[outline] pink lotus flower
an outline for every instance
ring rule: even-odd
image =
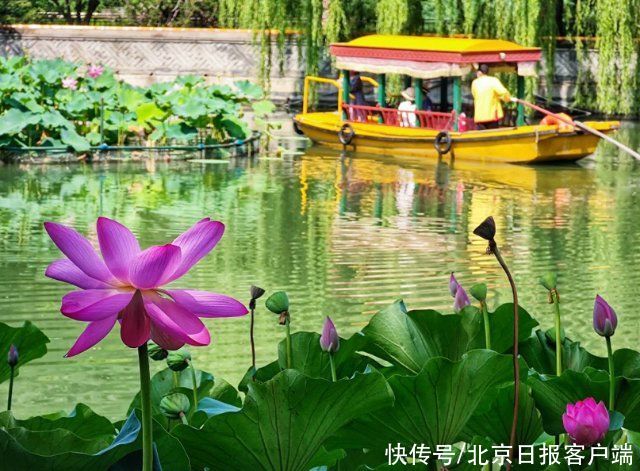
[[[104,67],[103,67],[99,65],[91,65],[88,67],[87,74],[88,76],[95,79],[96,78],[100,76],[104,71]]]
[[[602,401],[596,403],[594,398],[590,397],[572,404],[567,404],[566,412],[562,417],[564,427],[574,444],[586,446],[601,442],[609,429],[610,421],[608,410]]]
[[[66,257],[50,264],[44,275],[74,285],[82,289],[66,294],[62,300],[61,313],[67,317],[89,323],[66,356],[74,356],[97,344],[109,333],[118,320],[121,325],[121,338],[126,345],[133,348],[139,347],[150,339],[166,350],[176,350],[185,344],[200,346],[210,344],[210,334],[199,317],[229,317],[245,315],[248,311],[245,306],[231,297],[205,291],[162,289],[163,286],[181,277],[214,248],[223,235],[224,225],[208,218],[201,220],[169,244],[141,249],[137,240],[130,230],[116,221],[102,217],[97,220],[97,234],[102,258],[94,249],[89,241],[73,229],[53,222],[45,222],[45,228],[53,241]]]
[[[62,80],[62,87],[68,89],[72,90],[76,90],[77,88],[78,82],[75,78],[71,77],[67,77]]]

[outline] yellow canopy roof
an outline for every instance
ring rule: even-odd
[[[371,48],[442,52],[460,53],[503,52],[532,51],[538,51],[539,48],[522,46],[509,41],[493,39],[478,39],[423,36],[383,35],[367,35],[345,43],[339,43],[340,46]]]

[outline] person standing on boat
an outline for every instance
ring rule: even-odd
[[[359,71],[352,71],[351,75],[350,86],[350,93],[353,97],[350,104],[361,106],[366,106],[366,102],[363,87],[363,82],[360,75]],[[355,110],[354,116],[351,118],[359,121],[366,121],[366,111],[362,110]]]
[[[511,95],[498,78],[488,75],[489,69],[488,64],[481,64],[476,72],[476,79],[472,81],[471,89],[474,100],[474,121],[478,129],[494,129],[499,127],[499,122],[503,118],[504,114],[501,102],[512,101]]]

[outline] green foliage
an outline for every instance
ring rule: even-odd
[[[17,376],[21,367],[29,362],[42,357],[46,354],[47,350],[46,344],[49,343],[49,339],[35,326],[30,321],[25,321],[22,327],[17,328],[11,327],[4,323],[0,323],[0,383],[9,379],[11,372],[6,360],[9,349],[11,345],[15,345],[19,354],[19,360],[14,369],[14,375]]]
[[[66,146],[77,152],[86,152],[93,146],[104,143],[110,145],[192,143],[197,141],[218,142],[234,139],[245,139],[250,133],[248,125],[240,118],[242,107],[258,100],[255,104],[256,115],[263,118],[274,110],[272,103],[264,99],[262,88],[247,82],[238,82],[234,87],[206,84],[203,77],[189,76],[178,77],[173,83],[157,83],[145,88],[133,86],[116,79],[112,71],[106,70],[96,78],[89,76],[84,66],[60,60],[29,61],[23,58],[0,58],[0,141],[3,146],[14,147],[47,146]]]

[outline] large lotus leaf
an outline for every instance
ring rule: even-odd
[[[53,60],[40,60],[31,62],[28,69],[31,76],[35,79],[50,84],[61,85],[62,79],[73,74],[75,70],[75,64],[59,59],[55,59]]]
[[[117,102],[119,107],[125,109],[130,112],[134,112],[142,103],[146,101],[144,94],[142,92],[135,88],[127,86],[123,86],[118,90],[117,95]]]
[[[66,128],[61,130],[60,135],[61,141],[66,145],[70,146],[76,152],[85,152],[90,150],[91,146],[88,140],[77,133],[74,129],[70,129]]]
[[[20,133],[24,129],[29,126],[38,123],[40,118],[39,114],[13,108],[10,109],[0,116],[0,136],[5,135],[12,135]]]
[[[582,372],[567,370],[559,377],[547,377],[543,375],[533,375],[528,379],[536,405],[541,414],[545,431],[550,434],[557,434],[564,433],[562,422],[562,415],[566,410],[567,404],[576,402],[591,397],[608,405],[609,389],[609,376],[607,372],[587,368]],[[615,410],[624,416],[624,427],[629,430],[640,431],[640,379],[630,379],[617,376],[616,381]]]
[[[362,331],[367,341],[364,350],[414,374],[418,373],[429,359],[440,356],[458,361],[467,351],[485,347],[483,321],[480,313],[476,308],[468,307],[460,314],[444,315],[432,310],[407,311],[403,301],[398,301],[372,317],[369,323]],[[510,350],[513,336],[513,304],[504,304],[497,309],[495,313],[490,313],[492,348],[501,353]],[[537,324],[524,309],[519,308],[520,322],[519,337],[521,341],[529,337],[532,329]]]
[[[261,98],[264,94],[263,89],[258,85],[254,83],[247,81],[238,81],[234,83],[234,84],[242,96],[251,99],[257,99]]]
[[[40,123],[46,130],[52,129],[65,128],[69,129],[73,129],[74,127],[73,123],[65,118],[58,110],[53,109],[45,112],[40,115]]]
[[[204,78],[202,76],[198,76],[191,74],[187,75],[179,76],[174,79],[174,83],[188,88],[192,88],[204,82]]]
[[[41,332],[38,328],[29,321],[25,321],[22,327],[11,327],[4,323],[0,323],[0,383],[10,378],[10,368],[6,361],[7,356],[9,349],[12,344],[18,349],[19,357],[18,363],[14,369],[17,376],[19,368],[29,362],[45,355],[47,351],[46,345],[49,341],[48,337]]]
[[[68,101],[62,103],[58,103],[60,109],[68,113],[72,116],[79,116],[88,111],[93,109],[94,105],[91,100],[87,100],[87,94],[75,92],[70,96]]]
[[[341,427],[353,419],[392,404],[393,396],[389,387],[382,375],[376,372],[356,375],[353,379],[345,379],[335,382],[307,377],[294,370],[286,370],[277,375],[267,383],[251,383],[243,408],[239,411],[220,414],[209,418],[201,429],[179,424],[172,433],[179,438],[187,451],[194,469],[231,470],[265,469],[283,471],[308,469],[313,460],[325,441]]]
[[[387,378],[395,396],[394,407],[380,410],[355,421],[340,431],[339,435],[329,443],[336,448],[367,449],[378,454],[378,463],[386,462],[384,451],[390,443],[399,443],[409,450],[413,444],[424,444],[433,449],[438,445],[456,443],[462,431],[486,395],[493,389],[511,380],[512,376],[512,357],[487,350],[475,350],[464,355],[460,361],[454,361],[441,357],[430,359],[419,374],[410,376],[397,374]]]
[[[138,453],[141,445],[141,432],[140,411],[132,412],[117,436],[106,442],[104,437],[89,439],[82,438],[70,431],[62,428],[40,431],[32,431],[23,427],[7,428],[0,428],[0,448],[4,452],[0,464],[0,471],[56,471],[60,470],[71,471],[85,471],[106,470],[132,455]],[[153,423],[153,439],[163,471],[183,471],[189,469],[189,460],[181,444],[158,423]]]
[[[101,90],[106,90],[115,87],[117,81],[113,73],[109,70],[105,70],[100,76],[94,79],[88,81],[89,86],[94,89]]]
[[[501,387],[494,393],[485,396],[463,431],[461,438],[470,442],[476,435],[490,439],[493,444],[504,444],[509,443],[513,416],[513,383]],[[519,398],[517,438],[519,444],[533,444],[543,432],[540,414],[535,407],[535,403],[526,384],[521,383]]]
[[[221,119],[220,123],[223,129],[227,132],[230,137],[237,139],[245,139],[250,133],[247,123],[241,119],[232,115],[228,115]]]
[[[252,108],[255,114],[259,116],[264,116],[273,113],[276,108],[275,104],[269,100],[260,100],[252,104]]]
[[[0,413],[0,426],[6,429],[21,427],[32,432],[42,432],[63,429],[74,434],[78,437],[89,440],[98,439],[107,440],[108,444],[115,435],[116,431],[112,423],[106,418],[95,413],[87,406],[83,404],[78,404],[70,414],[58,413],[32,417],[24,420],[16,419],[8,412]]]
[[[533,336],[521,343],[519,353],[524,358],[528,365],[539,373],[552,375],[556,375],[556,360],[555,341],[541,330],[536,330]],[[573,342],[565,337],[562,346],[563,369],[568,369],[576,371],[582,371],[588,367],[593,367],[597,369],[607,369],[607,359],[594,356],[581,347],[579,342]]]
[[[147,102],[140,105],[135,111],[136,116],[139,123],[143,125],[156,125],[162,120],[166,117],[166,113],[161,109],[153,102]]]
[[[195,139],[197,136],[198,132],[196,128],[187,124],[183,122],[178,123],[172,123],[167,126],[165,130],[165,135],[168,139],[172,139],[180,141],[185,141]]]
[[[37,102],[36,96],[33,92],[30,91],[26,92],[13,92],[10,97],[4,99],[3,106],[5,108],[17,108],[23,111],[29,111],[36,114],[43,113],[45,109],[42,105]]]
[[[236,105],[234,101],[227,100],[214,96],[207,96],[205,102],[204,101],[208,114],[217,114],[225,112],[230,114],[234,110]]]

